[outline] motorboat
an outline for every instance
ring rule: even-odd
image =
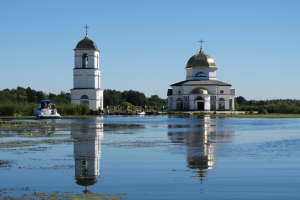
[[[51,100],[41,100],[38,105],[38,107],[34,109],[34,113],[38,120],[39,119],[60,119],[61,117],[61,116],[57,111],[55,103]]]
[[[140,110],[136,111],[136,115],[144,115],[147,114],[143,111],[138,111]]]

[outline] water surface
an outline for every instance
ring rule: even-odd
[[[0,149],[1,153],[0,164],[1,181],[0,186],[0,199],[8,196],[12,197],[39,198],[34,196],[28,196],[35,193],[57,194],[64,198],[67,193],[76,195],[94,193],[109,195],[119,198],[136,199],[281,199],[299,199],[300,173],[300,119],[255,119],[202,116],[191,115],[189,116],[116,116],[94,117],[86,119],[76,119],[48,120],[49,124],[44,124],[29,126],[25,128],[0,126]],[[12,147],[8,146],[9,141],[18,144]],[[28,122],[31,120],[22,120]]]

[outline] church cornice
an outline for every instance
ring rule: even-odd
[[[74,88],[69,90],[95,90],[104,91],[104,89],[98,88]]]
[[[211,67],[205,66],[195,66],[191,67],[185,67],[185,69],[212,69],[217,70],[218,68],[214,66],[209,66]]]
[[[101,52],[99,50],[86,48],[76,48],[72,50],[76,51],[85,50],[94,51]]]
[[[187,81],[183,81],[170,85],[171,86],[199,86],[197,87],[204,86],[230,86],[231,88],[231,85],[220,81],[214,80],[185,80]]]
[[[73,68],[73,70],[99,70],[100,72],[100,69],[96,68]]]

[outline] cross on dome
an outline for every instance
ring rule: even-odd
[[[86,24],[87,25],[83,28],[86,28],[86,36],[88,36],[88,32],[87,29],[91,27],[86,26],[88,25]]]
[[[202,43],[205,42],[201,39],[201,40],[197,42],[200,42],[201,46],[200,45],[200,50],[202,50]]]

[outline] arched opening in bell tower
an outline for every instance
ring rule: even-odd
[[[81,100],[80,104],[84,104],[89,105],[89,97],[87,95],[83,95],[81,96]]]
[[[82,68],[87,68],[88,64],[88,56],[85,52],[82,56]]]

